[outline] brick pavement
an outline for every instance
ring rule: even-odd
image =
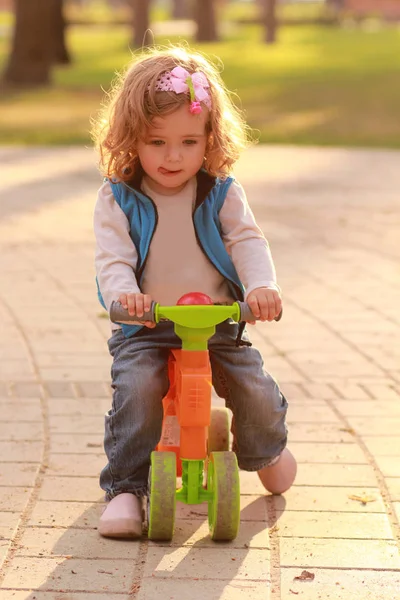
[[[0,595],[3,600],[159,600],[237,600],[286,600],[291,598],[349,600],[392,600],[400,597],[399,519],[400,515],[400,425],[399,266],[400,251],[399,152],[259,147],[248,152],[237,168],[237,176],[245,184],[251,204],[270,241],[284,292],[285,316],[279,324],[262,324],[252,329],[252,335],[289,400],[290,446],[300,462],[297,482],[284,497],[265,496],[255,474],[241,473],[242,524],[239,536],[232,544],[213,544],[208,537],[204,506],[179,508],[176,536],[171,544],[101,540],[96,530],[102,495],[96,478],[102,465],[102,416],[110,403],[109,376],[110,361],[105,347],[109,327],[96,300],[93,264],[92,210],[98,181],[92,152],[84,149],[0,149],[2,176],[0,195],[0,399],[2,414],[0,426]],[[312,581],[297,580],[304,569],[315,575]]]

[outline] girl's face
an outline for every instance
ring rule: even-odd
[[[202,166],[204,158],[207,140],[206,129],[206,124],[208,116],[208,110],[204,108],[200,114],[194,115],[189,112],[189,105],[184,104],[174,112],[164,117],[156,117],[143,140],[138,143],[137,150],[142,167],[147,176],[148,185],[156,192],[166,195],[172,195],[182,190],[188,180],[196,174]]]

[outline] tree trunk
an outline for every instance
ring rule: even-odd
[[[133,10],[133,16],[134,34],[133,43],[134,47],[138,48],[151,45],[153,42],[153,36],[149,30],[150,22],[150,0],[129,0]]]
[[[172,8],[172,19],[188,19],[192,17],[192,4],[191,0],[172,0],[173,7]]]
[[[196,41],[200,42],[207,41],[218,41],[218,36],[216,23],[215,6],[215,0],[196,0],[195,17],[197,25]]]
[[[27,85],[29,86],[47,84],[50,80],[50,74],[52,59],[52,50],[50,41],[52,37],[52,16],[51,7],[48,0],[15,0],[15,23],[11,53],[3,77],[6,83]]]
[[[265,30],[264,37],[264,41],[268,44],[272,44],[276,42],[277,34],[277,26],[278,26],[276,10],[277,6],[277,0],[264,0],[264,12],[263,19]]]
[[[53,49],[54,55],[53,61],[57,64],[71,64],[71,58],[66,45],[65,33],[66,29],[66,23],[63,11],[63,0],[47,0],[52,4],[54,29],[54,45]]]
[[[330,7],[337,11],[340,11],[344,6],[344,0],[326,0],[326,4]]]

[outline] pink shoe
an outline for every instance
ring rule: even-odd
[[[131,493],[123,493],[116,496],[109,502],[100,518],[98,529],[99,534],[105,537],[122,538],[139,538],[142,534],[142,500]]]
[[[282,494],[290,488],[295,479],[297,471],[297,464],[295,459],[289,450],[286,447],[276,461],[272,465],[264,467],[257,472],[261,482],[267,491],[277,495]]]

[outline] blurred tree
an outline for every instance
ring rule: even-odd
[[[197,26],[196,40],[200,42],[205,41],[218,41],[218,37],[215,12],[215,4],[214,0],[196,0],[195,9],[195,18]]]
[[[67,48],[65,36],[66,27],[66,23],[63,10],[64,6],[64,0],[49,0],[49,4],[52,4],[53,14],[54,31],[53,44],[54,62],[58,64],[68,64],[71,62],[71,58]]]
[[[344,0],[326,0],[326,2],[327,6],[333,9],[338,12],[344,7]]]
[[[277,0],[264,0],[263,3],[262,13],[263,17],[262,19],[264,24],[264,41],[268,44],[272,44],[276,42],[278,24],[277,17]]]
[[[52,10],[48,0],[15,0],[15,22],[11,52],[3,77],[5,83],[35,85],[45,84],[49,82],[51,67],[53,60],[52,46],[49,42],[52,38]]]
[[[65,41],[65,22],[63,14],[63,0],[15,0],[15,22],[11,52],[3,76],[3,82],[10,84],[18,84],[30,86],[46,84],[50,82],[51,68],[54,63],[60,63],[65,64],[70,62],[70,58]]]
[[[153,36],[149,30],[150,22],[150,4],[151,0],[128,0],[129,3],[133,11],[133,20],[134,34],[133,43],[134,47],[139,48],[143,46],[147,46],[153,44]]]
[[[187,19],[192,17],[192,4],[191,0],[172,0],[172,19]]]

